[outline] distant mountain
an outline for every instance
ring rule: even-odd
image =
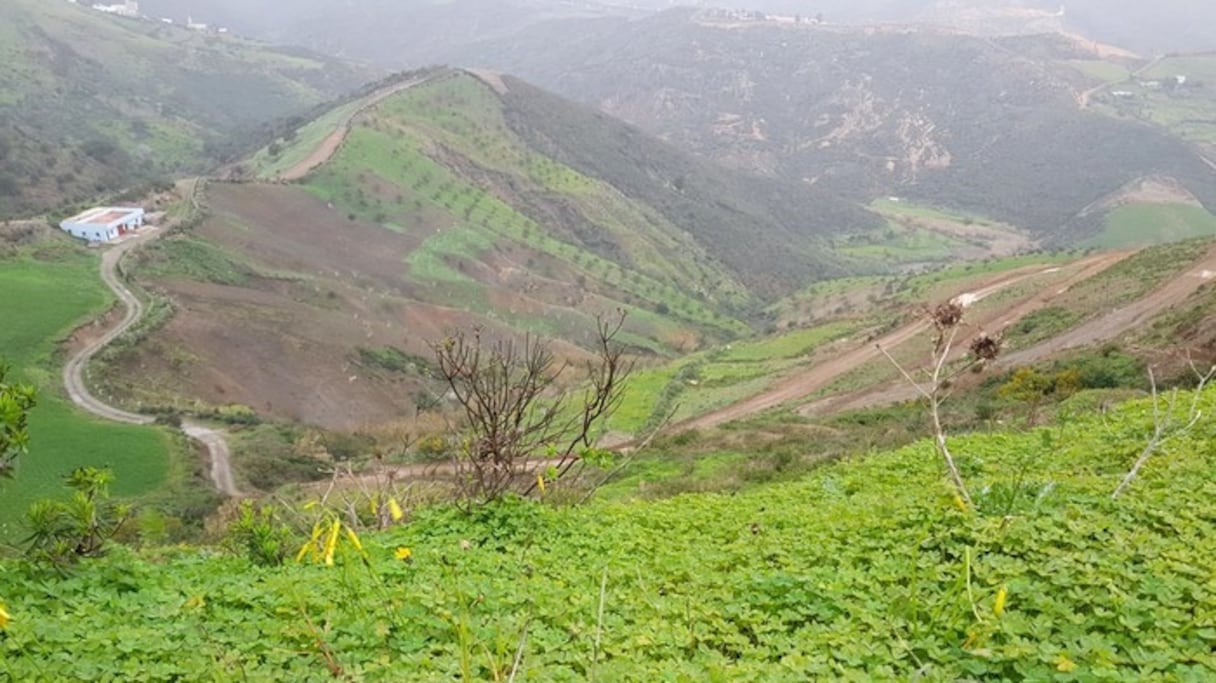
[[[1069,32],[1145,54],[1216,49],[1216,36],[1210,28],[1216,23],[1216,5],[1206,0],[1074,0],[1063,3],[1056,0],[590,0],[575,2],[560,0],[343,0],[143,0],[141,7],[150,14],[183,20],[189,16],[280,43],[303,45],[337,55],[372,60],[394,67],[415,66],[451,61],[452,55],[479,41],[509,36],[538,23],[563,18],[619,17],[634,18],[678,7],[722,8],[763,12],[789,17],[820,18],[831,24],[931,23],[985,35]]]
[[[538,25],[511,39],[470,49],[468,57],[522,76],[562,94],[586,102],[704,156],[860,200],[896,195],[982,214],[1023,227],[1049,242],[1066,243],[1084,237],[1072,221],[1084,208],[1137,179],[1153,175],[1172,177],[1210,208],[1216,206],[1216,174],[1190,144],[1154,127],[1082,110],[1078,101],[1088,82],[1061,61],[1094,57],[1085,45],[1060,36],[984,38],[925,28],[893,27],[864,29],[752,20],[731,12],[675,10],[641,20],[564,21]]]
[[[38,211],[119,189],[133,182],[167,173],[201,170],[245,145],[254,129],[276,118],[299,113],[357,87],[378,72],[298,50],[276,49],[246,40],[206,34],[158,22],[115,17],[62,0],[4,0],[0,10],[0,120],[0,217]]]

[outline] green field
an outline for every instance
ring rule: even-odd
[[[998,225],[993,221],[985,217],[963,211],[928,206],[904,199],[880,198],[871,202],[870,207],[880,213],[939,220],[955,223],[974,224],[985,226]]]
[[[65,337],[74,327],[112,304],[112,298],[97,275],[97,255],[56,240],[23,255],[0,259],[0,321],[0,356],[13,366],[15,378],[37,385],[40,400],[30,419],[31,452],[20,461],[16,479],[0,482],[0,539],[11,539],[17,531],[17,522],[30,503],[38,498],[63,495],[60,479],[77,466],[102,465],[113,467],[116,477],[115,492],[122,496],[150,492],[164,483],[169,470],[170,438],[158,429],[113,424],[95,420],[72,408],[62,396],[60,363],[54,358],[57,341]]]
[[[687,465],[647,460],[584,507],[513,501],[466,513],[444,506],[416,509],[407,524],[381,533],[362,532],[361,553],[348,537],[337,536],[334,566],[291,559],[312,524],[304,512],[281,567],[256,567],[242,556],[186,547],[115,551],[58,581],[0,562],[8,621],[0,641],[0,665],[12,680],[229,680],[323,680],[410,681],[819,681],[1207,681],[1216,677],[1216,596],[1211,585],[1216,558],[1215,422],[1207,419],[1154,456],[1123,498],[1110,496],[1153,427],[1147,400],[1035,431],[956,436],[952,444],[978,506],[960,510],[929,441],[819,467],[798,481],[757,486],[732,494],[690,494],[652,502],[622,500],[685,469],[708,479],[748,464],[749,453],[726,451]],[[1207,414],[1216,407],[1216,391],[1198,405]]]
[[[1185,204],[1132,204],[1117,208],[1108,214],[1103,231],[1082,243],[1083,247],[1118,248],[1155,244],[1216,235],[1216,217],[1201,206]]]

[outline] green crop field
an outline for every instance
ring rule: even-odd
[[[1201,206],[1185,204],[1132,204],[1117,208],[1108,215],[1102,232],[1087,240],[1083,245],[1102,248],[1118,248],[1147,245],[1216,235],[1216,217]]]
[[[39,403],[30,418],[31,452],[19,462],[17,478],[0,482],[0,539],[11,539],[17,531],[17,522],[30,503],[39,498],[64,495],[60,479],[76,467],[87,465],[109,465],[116,475],[115,493],[132,496],[151,491],[163,484],[169,470],[169,438],[158,429],[111,424],[96,420],[76,410],[62,397],[60,366],[53,357],[57,341],[86,319],[104,310],[113,300],[97,275],[96,255],[56,241],[27,254],[0,259],[0,321],[0,357],[13,366],[15,379],[32,383],[39,389]]]
[[[972,223],[987,226],[996,224],[991,220],[979,215],[956,210],[939,208],[921,204],[903,199],[882,198],[872,201],[869,207],[881,213],[939,220],[957,223]]]
[[[747,453],[723,452],[691,465],[646,460],[584,507],[515,500],[465,513],[444,505],[415,510],[407,525],[353,539],[335,535],[334,563],[288,560],[283,567],[255,567],[244,557],[185,547],[139,551],[119,549],[56,580],[4,563],[2,669],[12,680],[211,680],[241,672],[240,680],[352,680],[687,681],[923,680],[1202,681],[1216,678],[1216,595],[1212,590],[1216,504],[1216,422],[1205,420],[1155,455],[1121,499],[1110,495],[1153,430],[1151,405],[1139,400],[1110,411],[1027,432],[954,437],[952,445],[977,504],[960,508],[929,441],[820,467],[797,481],[757,486],[734,494],[690,494],[659,501],[628,500],[630,494],[689,468],[705,478],[748,465]],[[1206,415],[1216,408],[1216,392],[1209,391],[1198,406]],[[307,539],[299,535],[290,542],[289,555]]]

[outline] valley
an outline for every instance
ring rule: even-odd
[[[997,0],[825,3],[814,14],[786,0],[745,0],[749,10],[637,2],[301,0],[297,4],[148,0],[111,7],[15,0],[0,8],[0,117],[0,231],[0,680],[680,681],[925,680],[1206,680],[1216,674],[1213,574],[1216,340],[1216,109],[1209,53],[1151,52],[1164,39],[1195,49],[1170,0],[1138,32],[1108,10]],[[243,33],[306,45],[319,53],[256,42]]]

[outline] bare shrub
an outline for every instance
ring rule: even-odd
[[[461,500],[474,505],[498,499],[513,490],[527,494],[538,488],[538,478],[530,475],[542,470],[552,473],[550,479],[560,479],[579,461],[582,454],[593,448],[597,428],[620,403],[623,382],[633,367],[615,340],[626,318],[623,310],[612,318],[598,315],[594,359],[586,364],[586,387],[580,391],[559,389],[556,382],[569,366],[557,360],[549,344],[528,335],[522,343],[503,341],[484,342],[479,331],[458,333],[432,345],[440,373],[464,414],[467,437],[453,453],[453,466]]]

